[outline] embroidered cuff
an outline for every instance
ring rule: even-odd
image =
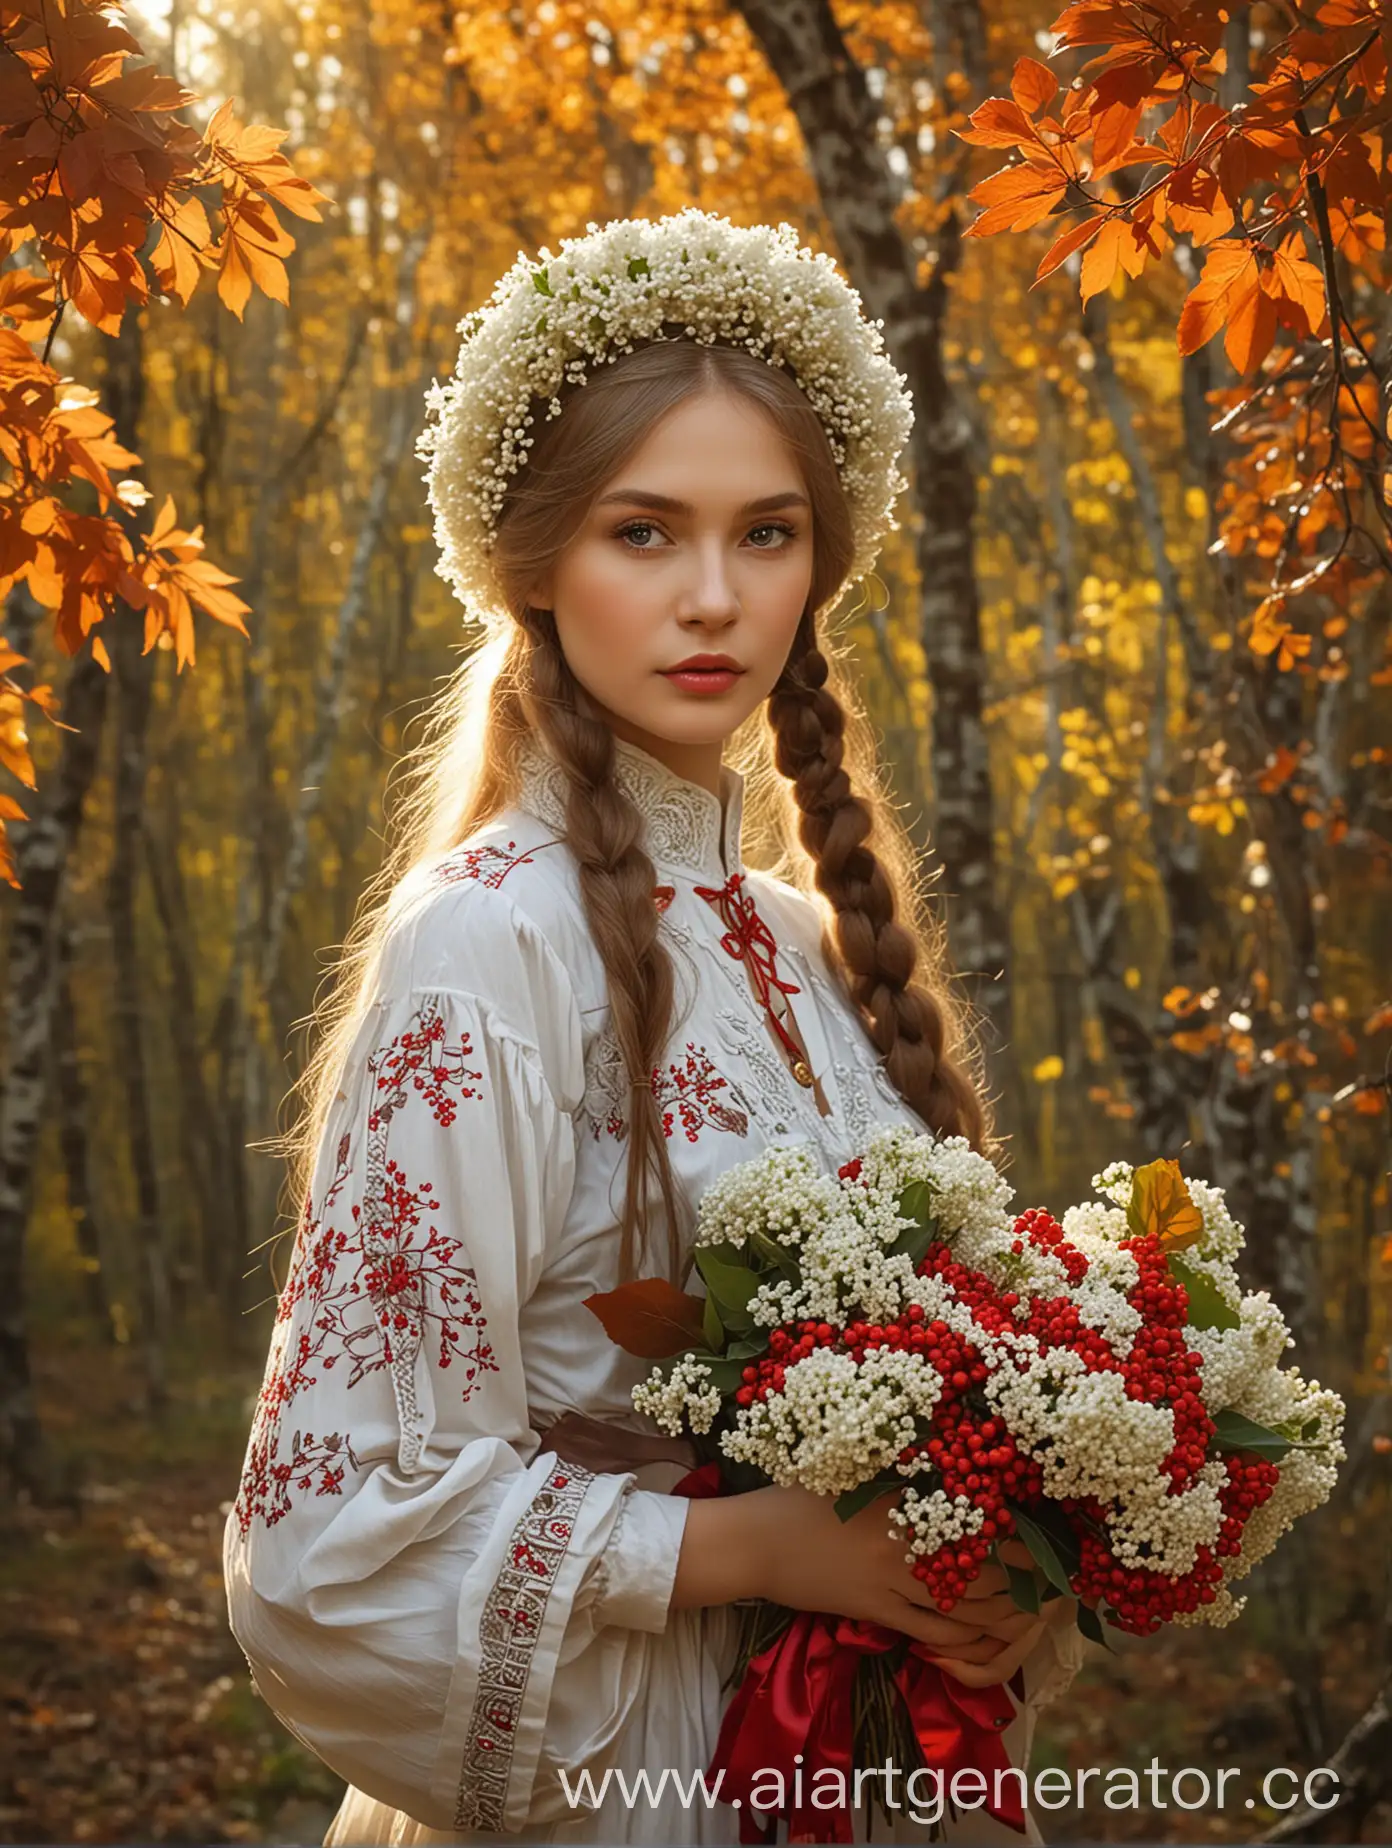
[[[635,1489],[627,1493],[601,1559],[598,1591],[592,1613],[595,1626],[612,1625],[658,1633],[665,1630],[689,1503],[686,1497]]]

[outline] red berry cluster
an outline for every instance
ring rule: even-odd
[[[1147,1637],[1178,1614],[1195,1612],[1200,1605],[1213,1602],[1222,1578],[1222,1568],[1210,1547],[1199,1545],[1194,1568],[1178,1579],[1142,1566],[1122,1566],[1105,1540],[1089,1528],[1080,1531],[1081,1565],[1073,1581],[1074,1589],[1087,1600],[1105,1599],[1113,1614],[1111,1621],[1124,1632]]]
[[[1037,1499],[1041,1491],[1041,1466],[1021,1454],[1003,1422],[995,1417],[979,1421],[961,1402],[940,1402],[935,1409],[933,1434],[911,1454],[925,1454],[940,1474],[942,1490],[950,1498],[964,1497],[985,1516],[979,1532],[945,1545],[933,1554],[916,1561],[912,1569],[934,1595],[940,1611],[949,1611],[978,1575],[995,1542],[1016,1532],[1006,1498]]]
[[[1122,1565],[1092,1526],[1080,1529],[1082,1563],[1073,1586],[1089,1599],[1104,1598],[1115,1613],[1114,1622],[1127,1633],[1148,1636],[1180,1613],[1188,1614],[1214,1601],[1223,1579],[1222,1560],[1240,1555],[1243,1530],[1253,1511],[1269,1499],[1279,1480],[1279,1469],[1267,1460],[1248,1454],[1226,1458],[1227,1479],[1218,1490],[1224,1516],[1217,1543],[1196,1548],[1196,1563],[1189,1573],[1174,1578],[1148,1568]],[[1105,1510],[1091,1499],[1080,1507],[1099,1527]],[[1064,1502],[1067,1512],[1081,1506]]]
[[[1208,1448],[1216,1429],[1201,1400],[1202,1356],[1188,1348],[1183,1333],[1187,1317],[1187,1292],[1170,1274],[1164,1249],[1157,1237],[1148,1235],[1121,1241],[1138,1265],[1140,1276],[1126,1299],[1143,1316],[1129,1355],[1121,1367],[1130,1399],[1171,1407],[1176,1442],[1161,1466],[1171,1479],[1170,1494],[1182,1493],[1208,1460]]]
[[[812,1353],[816,1348],[841,1345],[841,1333],[825,1321],[804,1320],[772,1331],[769,1337],[769,1354],[742,1369],[742,1383],[734,1395],[737,1404],[744,1408],[767,1398],[771,1392],[780,1394],[784,1387],[786,1370]]]
[[[984,1383],[989,1372],[977,1347],[915,1304],[890,1323],[799,1321],[771,1331],[767,1355],[745,1366],[734,1400],[746,1407],[784,1389],[786,1370],[820,1347],[839,1347],[859,1363],[880,1348],[914,1352],[941,1375],[942,1389],[927,1436],[901,1452],[901,1464],[920,1456],[931,1464],[948,1497],[964,1496],[985,1515],[981,1530],[916,1562],[913,1569],[946,1612],[962,1597],[997,1541],[1016,1532],[1008,1501],[1035,1507],[1043,1498],[1041,1465],[1023,1454],[999,1417],[980,1417],[963,1396]],[[1044,1349],[1066,1348],[1082,1357],[1089,1372],[1118,1372],[1131,1399],[1170,1407],[1176,1441],[1162,1465],[1173,1495],[1182,1492],[1202,1469],[1216,1428],[1201,1400],[1202,1358],[1184,1340],[1188,1296],[1170,1273],[1161,1241],[1149,1235],[1121,1241],[1137,1263],[1140,1277],[1126,1299],[1143,1318],[1126,1359],[1118,1358],[1100,1332],[1085,1325],[1069,1296],[1023,1298],[954,1259],[949,1245],[937,1240],[925,1252],[917,1273],[941,1280],[987,1334],[1030,1333]],[[1272,1493],[1280,1474],[1269,1461],[1230,1456],[1220,1497],[1224,1518],[1217,1545],[1199,1547],[1193,1571],[1178,1579],[1118,1561],[1106,1539],[1106,1507],[1092,1498],[1064,1498],[1058,1505],[1074,1529],[1081,1557],[1072,1588],[1086,1598],[1106,1601],[1119,1628],[1141,1635],[1214,1599],[1223,1576],[1222,1560],[1239,1554],[1245,1521]],[[1033,1208],[1014,1221],[1014,1252],[1022,1255],[1027,1244],[1060,1260],[1071,1288],[1087,1277],[1088,1261],[1049,1212]],[[837,1171],[844,1181],[860,1178],[859,1157]]]
[[[1067,1240],[1059,1223],[1045,1209],[1030,1209],[1018,1216],[1014,1223],[1015,1241],[1012,1248],[1017,1254],[1023,1251],[1025,1241],[1036,1248],[1049,1252],[1063,1264],[1070,1285],[1077,1285],[1087,1274],[1089,1266],[1085,1254]]]

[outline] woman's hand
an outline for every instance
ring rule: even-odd
[[[994,1563],[988,1566],[954,1610],[959,1614],[985,1606],[992,1614],[988,1632],[996,1639],[995,1653],[985,1658],[942,1650],[933,1658],[937,1665],[964,1685],[981,1688],[1009,1680],[1028,1657],[1049,1628],[1063,1620],[1074,1621],[1078,1600],[1062,1595],[1043,1604],[1037,1616],[1013,1606],[1014,1616],[993,1617],[999,1593],[993,1587],[1006,1580],[1004,1572]],[[1033,1563],[1027,1550],[1019,1541],[1006,1541],[998,1548],[1006,1562],[1031,1571]]]
[[[938,1611],[931,1591],[910,1569],[905,1537],[889,1523],[893,1494],[878,1497],[845,1522],[837,1515],[832,1498],[794,1487],[774,1487],[727,1499],[727,1505],[745,1504],[737,1513],[751,1520],[745,1545],[752,1549],[751,1588],[755,1594],[789,1607],[880,1623],[965,1663],[988,1664],[999,1652],[1003,1640],[978,1619],[977,1609],[994,1624],[1006,1624],[1008,1595],[975,1600],[947,1615]],[[693,1506],[698,1532],[691,1537],[697,1545],[704,1511],[720,1509],[720,1500]]]

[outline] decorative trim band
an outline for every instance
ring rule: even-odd
[[[504,1563],[488,1595],[480,1623],[481,1657],[475,1699],[464,1749],[454,1827],[502,1831],[514,1751],[531,1668],[552,1587],[570,1545],[576,1516],[594,1475],[581,1466],[558,1463],[516,1523],[508,1544]]]

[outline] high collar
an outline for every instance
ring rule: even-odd
[[[721,797],[698,784],[681,777],[648,752],[615,735],[615,775],[619,785],[645,818],[643,847],[656,866],[691,874],[714,884],[724,884],[730,875],[743,870],[741,835],[745,777],[727,765],[721,765]],[[519,757],[521,772],[520,804],[560,834],[564,832],[566,784],[564,770],[534,735],[523,741]]]

